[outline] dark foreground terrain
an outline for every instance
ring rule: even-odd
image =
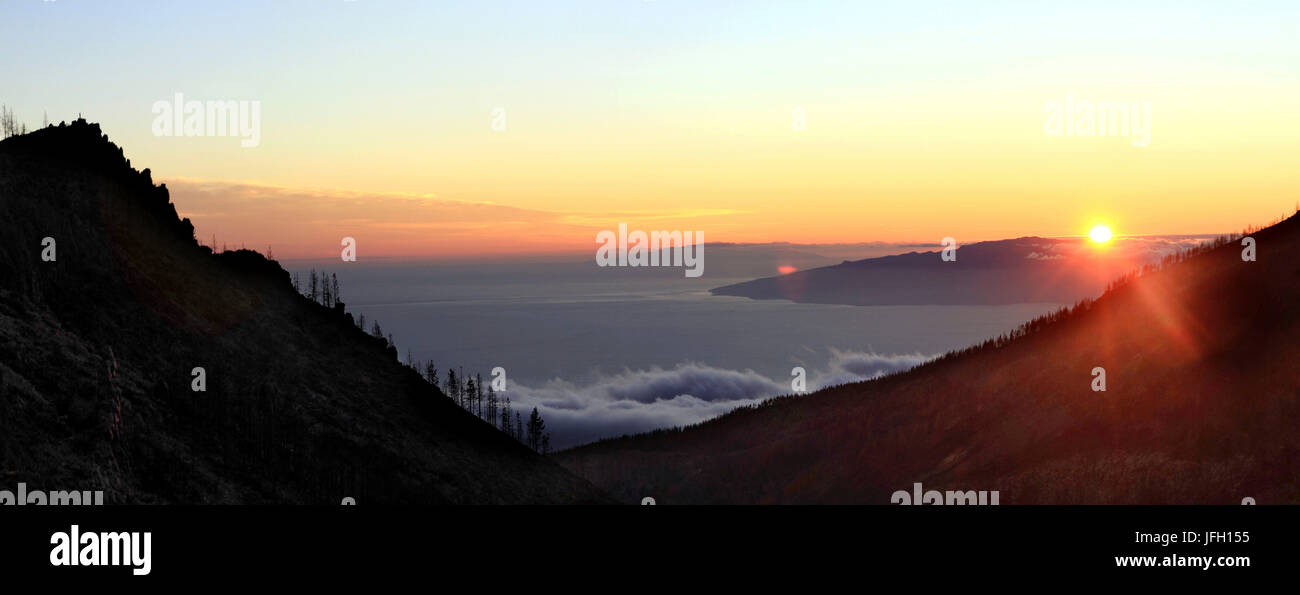
[[[359,330],[342,308],[327,309],[297,294],[283,268],[252,251],[214,253],[196,242],[189,220],[179,220],[165,188],[153,186],[148,170],[137,173],[95,125],[82,121],[0,141],[0,443],[0,490],[97,490],[105,490],[107,503],[340,503],[345,496],[366,503],[570,503],[607,501],[599,490],[461,409],[401,363],[387,344]],[[206,369],[206,392],[191,391],[193,368]],[[41,259],[45,237],[55,239],[55,261]]]

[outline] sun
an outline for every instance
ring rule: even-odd
[[[1113,235],[1109,227],[1102,225],[1098,225],[1090,229],[1089,236],[1092,241],[1098,243],[1104,243],[1108,242],[1112,239]]]

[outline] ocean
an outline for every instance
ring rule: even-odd
[[[395,338],[400,359],[433,360],[445,381],[447,367],[482,375],[487,382],[498,367],[513,407],[525,416],[535,406],[545,418],[554,448],[561,449],[603,438],[699,422],[768,397],[789,394],[800,367],[809,390],[906,369],[932,356],[976,343],[1056,308],[1061,304],[1024,304],[1001,306],[851,306],[804,304],[709,295],[708,289],[753,278],[749,276],[684,277],[679,269],[601,269],[592,262],[478,263],[288,263],[291,272],[320,267],[338,275],[348,312],[365,315],[367,327],[376,321]],[[722,275],[740,270],[729,266]]]

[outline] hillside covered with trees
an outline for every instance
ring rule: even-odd
[[[608,501],[601,491],[534,451],[543,449],[540,418],[532,450],[472,413],[415,370],[401,364],[390,341],[363,331],[347,310],[331,277],[328,299],[302,295],[281,265],[251,250],[216,250],[197,241],[190,221],[178,217],[165,186],[154,186],[149,170],[136,171],[96,125],[79,120],[0,141],[0,285],[0,476],[7,485],[28,484],[31,489],[105,490],[107,503],[340,503],[345,497],[366,503],[576,503]]]

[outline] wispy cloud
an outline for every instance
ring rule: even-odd
[[[623,222],[683,229],[693,221],[743,214],[743,210],[704,208],[654,210],[617,210],[604,213],[550,211],[513,207],[495,203],[450,199],[431,194],[382,194],[347,190],[294,188],[257,183],[175,178],[166,181],[181,215],[192,219],[201,241],[210,242],[213,234],[221,241],[261,249],[271,246],[280,258],[323,258],[335,256],[342,236],[354,237],[371,256],[424,257],[493,255],[594,250],[595,233]]]
[[[495,254],[555,249],[576,237],[589,235],[586,229],[565,221],[562,214],[500,205],[491,203],[447,199],[428,194],[380,194],[341,190],[301,189],[251,183],[179,178],[166,181],[181,215],[192,218],[200,241],[210,242],[213,234],[218,241],[260,249],[271,246],[280,258],[322,258],[337,255],[342,237],[356,237],[361,253],[376,256],[421,256]],[[526,229],[527,233],[500,233],[509,228]]]

